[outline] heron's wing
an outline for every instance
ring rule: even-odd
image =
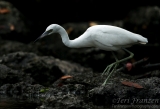
[[[120,29],[121,30],[115,30],[117,29],[113,30],[115,29],[109,29],[111,30],[107,30],[103,31],[103,30],[95,35],[94,40],[97,41],[102,44],[108,46],[121,46],[125,47],[130,46],[136,43],[137,43],[137,38],[134,36],[137,34],[134,34],[128,31],[124,31]]]

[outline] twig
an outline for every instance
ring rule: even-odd
[[[145,77],[151,75],[151,73],[154,73],[149,71],[158,70],[160,70],[160,63],[152,64],[148,63],[148,58],[145,58],[141,60],[134,63],[128,63],[126,64],[122,67],[118,69],[117,68],[117,72],[123,72],[127,73],[130,72],[134,72],[134,74],[137,74],[138,73],[134,79],[137,79]]]
[[[148,63],[148,58],[144,58],[136,62],[132,63],[128,63],[124,65],[124,66],[118,69],[117,68],[117,72],[121,72],[119,71],[127,72],[125,71],[129,72],[127,71],[132,71],[133,69],[138,68]]]

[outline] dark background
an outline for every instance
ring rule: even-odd
[[[124,19],[131,10],[137,8],[135,7],[144,6],[151,6],[158,5],[158,0],[157,2],[149,1],[130,1],[125,1],[125,2],[114,0],[5,0],[13,4],[25,17],[30,23],[33,30],[31,31],[35,31],[39,32],[36,35],[40,34],[49,24],[53,23],[62,24],[70,22],[78,22],[97,21],[103,21],[101,22],[118,20]]]
[[[16,0],[13,1],[9,0],[5,0],[11,3],[19,10],[28,18],[31,20],[40,21],[49,23],[51,22],[56,23],[54,22],[59,23],[74,22],[84,21],[97,20],[101,21],[122,19],[126,16],[129,11],[137,7],[142,6],[151,6],[158,5],[158,0],[157,2],[149,1],[142,2],[138,2],[131,0],[123,2],[122,1],[110,0],[31,0],[22,0],[24,1]]]

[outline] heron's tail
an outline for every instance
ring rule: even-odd
[[[142,36],[137,34],[138,38],[138,42],[141,44],[145,44],[148,43],[148,39]]]

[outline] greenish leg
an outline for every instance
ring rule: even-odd
[[[113,51],[112,54],[114,57],[116,61],[116,62],[113,63],[107,66],[105,70],[103,71],[102,75],[103,75],[106,73],[107,75],[112,67],[113,65],[114,67],[114,63],[115,65],[117,61],[118,63],[118,60],[115,54],[114,53]],[[108,72],[106,72],[106,71],[107,71]]]
[[[115,58],[116,62],[113,63],[111,64],[109,66],[107,66],[107,68],[104,71],[103,73],[107,73],[107,77],[104,83],[102,84],[102,86],[105,85],[108,79],[108,80],[119,64],[118,62],[118,59],[114,53],[114,52],[111,53],[113,54],[114,58]],[[114,68],[111,70],[112,67]],[[106,72],[106,70],[108,71]],[[111,73],[110,70],[111,70]],[[108,69],[108,70],[107,70]],[[103,75],[103,74],[102,75]]]
[[[104,86],[107,82],[110,77],[115,70],[119,64],[120,63],[127,60],[132,58],[134,55],[133,53],[124,48],[121,48],[130,54],[130,56],[120,60],[119,61],[113,52],[112,51],[114,58],[115,56],[116,62],[112,63],[113,64],[108,65],[102,74],[103,75],[105,73],[108,75],[106,79],[102,85]],[[114,67],[111,72],[110,71],[112,67]],[[110,73],[109,74],[109,72],[110,72]]]

